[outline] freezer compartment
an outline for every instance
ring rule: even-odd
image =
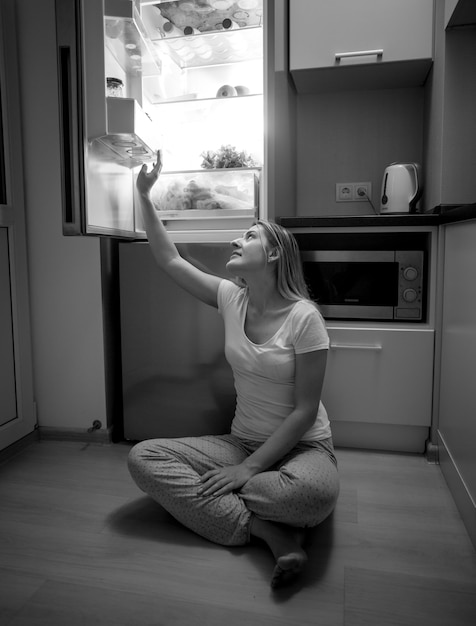
[[[234,169],[223,168],[212,170],[198,170],[183,172],[174,172],[162,174],[152,192],[151,199],[161,218],[169,220],[222,218],[251,217],[257,216],[259,201],[259,178],[260,170],[244,168]]]

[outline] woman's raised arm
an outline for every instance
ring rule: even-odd
[[[157,151],[157,161],[149,173],[146,163],[142,167],[137,178],[136,184],[144,225],[153,256],[160,268],[164,271],[180,286],[193,295],[207,304],[217,307],[217,291],[222,278],[202,271],[181,257],[178,252],[166,229],[162,223],[150,199],[150,191],[158,179],[162,168],[161,152]]]

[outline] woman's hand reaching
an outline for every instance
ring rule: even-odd
[[[199,494],[206,496],[217,496],[222,495],[236,491],[244,485],[254,474],[250,469],[243,464],[224,467],[211,470],[202,475],[200,480],[202,484],[198,491]]]
[[[150,193],[150,191],[159,178],[159,175],[162,169],[162,163],[161,152],[159,149],[157,152],[157,160],[150,172],[147,171],[147,166],[145,163],[142,167],[137,177],[136,186],[139,192],[140,193],[146,195]]]

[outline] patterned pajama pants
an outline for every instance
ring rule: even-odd
[[[197,493],[200,483],[199,477],[213,468],[239,464],[262,444],[258,442],[244,441],[230,434],[219,436],[190,437],[175,439],[156,439],[143,441],[132,448],[128,460],[129,470],[138,487],[159,503],[182,524],[207,539],[222,545],[243,545],[249,542],[252,516],[271,521],[298,527],[312,527],[323,521],[334,509],[339,490],[339,481],[331,439],[315,442],[301,442],[278,463],[269,470],[255,475],[238,491],[220,496],[205,496]]]

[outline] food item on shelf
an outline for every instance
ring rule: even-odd
[[[255,167],[258,165],[251,156],[244,151],[238,152],[235,146],[228,145],[222,145],[218,151],[209,150],[204,152],[200,155],[203,159],[201,167],[205,169],[233,168],[248,167]]]
[[[173,182],[168,188],[162,189],[160,193],[153,194],[153,199],[159,210],[181,211],[188,208],[185,204],[185,198],[183,192],[183,186],[178,182]]]
[[[225,84],[220,87],[217,92],[216,95],[217,98],[232,97],[237,95],[237,90],[231,85]]]
[[[242,85],[236,85],[235,88],[237,95],[247,95],[250,93],[250,89],[246,86]]]
[[[213,196],[213,194],[210,188],[200,184],[196,180],[192,180],[183,188],[184,202],[184,208],[193,209],[203,209],[208,210],[220,208],[216,200]]]
[[[118,78],[112,77],[106,77],[106,91],[107,97],[123,97],[123,90],[124,84],[122,80]]]
[[[240,190],[237,186],[217,185],[215,189],[217,193],[223,196],[227,196],[235,198],[240,200],[245,201],[249,200],[248,194]]]

